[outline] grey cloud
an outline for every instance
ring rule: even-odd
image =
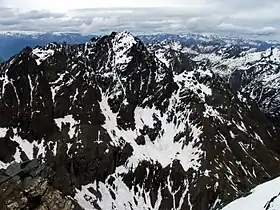
[[[280,39],[279,35],[280,21],[280,16],[279,12],[280,2],[273,0],[268,3],[258,0],[249,0],[245,3],[240,0],[233,1],[225,0],[212,0],[210,5],[210,0],[204,0],[206,3],[200,6],[195,6],[176,8],[123,8],[101,9],[86,9],[72,10],[65,13],[55,13],[47,11],[32,11],[23,13],[13,9],[0,7],[0,30],[5,31],[21,30],[22,31],[34,31],[49,32],[53,31],[68,32],[78,32],[86,34],[100,34],[109,33],[112,31],[118,31],[127,30],[137,34],[170,33],[187,33],[191,32],[198,33],[207,33],[225,35],[241,36],[258,38],[275,39]],[[267,18],[260,18],[260,15],[255,11],[262,11],[263,14],[267,14]],[[271,9],[269,6],[274,5]]]
[[[65,16],[65,14],[59,13],[53,13],[46,11],[28,11],[30,12],[22,13],[18,14],[17,17],[18,18],[27,20],[32,19],[30,20],[41,19],[58,18],[61,18]]]
[[[10,19],[0,19],[0,25],[5,26],[9,26],[19,24],[19,21],[18,20]]]
[[[244,35],[244,34],[256,36],[265,36],[274,35],[278,33],[276,28],[272,27],[266,27],[254,29],[255,28],[246,27],[236,26],[232,24],[223,24],[225,23],[218,25],[218,30],[230,33],[236,33],[235,35],[239,33]]]
[[[14,10],[10,8],[1,7],[0,5],[0,19],[7,18],[13,16],[14,16]]]

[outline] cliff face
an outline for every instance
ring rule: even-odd
[[[47,165],[37,173],[40,174],[49,169],[53,172],[51,177],[40,175],[31,178],[37,189],[44,187],[35,203],[39,201],[40,205],[47,205],[49,209],[66,209],[77,208],[76,201],[82,209],[189,209],[198,210],[217,209],[246,192],[252,187],[278,175],[280,171],[279,154],[280,149],[279,128],[266,118],[254,102],[249,100],[240,100],[230,86],[206,64],[193,62],[189,59],[178,60],[175,66],[166,65],[138,39],[125,31],[96,39],[80,45],[52,44],[34,49],[26,48],[20,53],[1,65],[0,80],[0,167],[9,171],[8,167],[25,168],[16,164],[9,166],[13,161],[24,163],[34,159]],[[26,176],[8,177],[1,185],[10,184],[20,192],[25,191],[24,185]],[[25,206],[35,205],[31,194],[28,192],[16,202],[20,205],[22,199]],[[52,208],[50,199],[59,200],[61,206]],[[10,195],[3,198],[8,209],[7,201]],[[38,168],[27,173],[34,173]]]

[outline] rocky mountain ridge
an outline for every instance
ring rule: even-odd
[[[61,43],[65,42],[69,44],[75,44],[84,43],[93,37],[100,37],[100,35],[89,35],[74,33],[48,32],[19,32],[21,31],[8,32],[2,31],[0,34],[0,57],[7,61],[11,57],[16,54],[20,51],[26,46],[34,47],[38,46],[43,46],[48,44],[52,42]],[[279,47],[280,45],[279,41],[267,41],[244,39],[240,37],[224,37],[216,35],[198,34],[187,33],[179,35],[173,34],[165,34],[143,35],[138,35],[139,39],[146,44],[168,40],[175,40],[185,45],[201,45],[201,44],[206,46],[211,45],[224,46],[228,44],[245,47],[255,48],[259,51],[264,51],[272,47]]]
[[[164,50],[159,52],[155,45],[146,47],[139,39],[126,32],[121,32],[98,38],[94,38],[84,44],[50,44],[43,47],[27,48],[0,66],[0,167],[5,169],[13,162],[24,162],[34,159],[50,165],[55,174],[49,185],[79,204],[83,209],[176,209],[197,210],[220,209],[228,203],[246,192],[251,188],[280,174],[279,160],[280,148],[279,136],[280,130],[258,107],[256,103],[245,95],[240,97],[226,81],[215,71],[206,59],[195,60],[199,55],[194,56],[181,49],[158,48]]]
[[[150,44],[151,50],[156,52],[156,56],[167,65],[173,65],[182,66],[183,62],[192,63],[192,65],[201,65],[201,63],[206,63],[207,67],[220,76],[230,85],[233,92],[239,96],[241,100],[251,99],[257,103],[259,108],[275,123],[279,124],[279,108],[278,104],[280,99],[279,94],[279,75],[280,49],[277,47],[271,47],[266,50],[259,51],[259,49],[254,47],[229,44],[222,46],[217,46],[212,44],[206,45],[185,45],[177,41],[170,41],[166,40],[155,44]],[[246,97],[242,97],[242,95],[246,95]]]

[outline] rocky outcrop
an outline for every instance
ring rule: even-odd
[[[0,172],[0,209],[5,210],[26,210],[30,209],[39,210],[46,210],[50,209],[55,210],[80,210],[81,208],[70,198],[64,196],[61,192],[57,190],[52,187],[51,183],[54,177],[54,173],[51,168],[44,164],[40,164],[38,161],[34,160],[20,164],[16,163],[11,164],[7,169]]]

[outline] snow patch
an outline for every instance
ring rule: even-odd
[[[72,138],[73,138],[76,132],[76,125],[80,124],[74,119],[72,115],[68,115],[62,118],[59,118],[55,119],[55,122],[57,126],[58,126],[61,131],[62,129],[62,125],[65,125],[69,124],[69,133],[68,133],[71,139]]]
[[[154,163],[156,162],[160,163],[164,168],[175,160],[179,160],[186,171],[190,168],[198,169],[200,165],[198,160],[202,152],[197,148],[194,147],[194,143],[198,141],[199,137],[202,133],[202,128],[198,127],[195,125],[187,122],[189,119],[187,114],[179,113],[177,117],[177,123],[168,120],[169,116],[166,112],[163,116],[155,107],[150,108],[146,107],[145,108],[137,107],[134,114],[136,126],[136,130],[125,130],[119,127],[117,123],[117,113],[113,113],[108,103],[108,97],[102,92],[102,100],[100,103],[100,107],[105,118],[105,124],[103,126],[108,132],[112,140],[112,144],[122,146],[121,139],[123,139],[133,147],[133,155],[128,160],[127,167],[137,168],[139,162],[146,160]],[[135,140],[141,134],[140,130],[145,126],[153,129],[157,120],[161,121],[161,128],[155,140],[152,142],[148,135],[144,135],[145,141],[145,145],[138,145]],[[186,131],[189,131],[194,141],[187,143],[184,136]],[[177,105],[175,98],[168,109],[171,110]],[[182,133],[182,138],[178,137]],[[177,137],[178,138],[175,142],[174,139]],[[172,97],[178,97],[177,95]]]
[[[115,179],[114,184],[113,182],[114,187],[106,183],[98,182],[100,183],[95,182],[84,186],[80,189],[82,190],[76,189],[76,193],[74,199],[80,204],[82,208],[87,209],[95,209],[94,204],[99,206],[102,209],[111,209],[132,210],[130,209],[137,210],[145,210],[149,209],[151,210],[155,210],[159,209],[162,200],[161,195],[161,190],[158,191],[158,198],[155,204],[155,206],[153,209],[150,199],[149,193],[139,187],[138,188],[139,192],[135,195],[133,191],[128,188],[122,180],[117,174],[123,171],[120,166],[117,170],[115,174],[113,175]],[[114,193],[116,199],[113,199],[111,193]],[[96,191],[95,195],[90,191]]]
[[[17,135],[17,130],[15,129],[13,129],[14,136],[10,140],[18,143],[20,145],[16,148],[16,152],[13,157],[13,158],[16,162],[20,162],[22,161],[20,155],[21,155],[21,151],[25,153],[27,157],[31,160],[40,156],[43,158],[45,157],[46,152],[44,144],[44,140],[41,141],[41,143],[34,141],[31,143]],[[5,137],[8,130],[7,128],[0,128],[0,138],[1,138]],[[12,163],[4,163],[0,161],[0,169],[2,168],[6,168]],[[38,149],[38,153],[36,157],[34,157],[34,148],[37,147]]]
[[[4,138],[5,137],[8,130],[7,128],[0,128],[0,138]]]
[[[54,50],[48,49],[46,50],[38,48],[34,48],[36,49],[33,49],[32,54],[38,57],[37,59],[36,57],[36,61],[38,65],[39,65],[45,60],[49,57],[54,55]]]
[[[36,147],[38,147],[39,151],[37,157],[40,155],[43,155],[44,158],[45,154],[45,151],[44,143],[43,139],[39,145],[36,141],[35,141],[31,143],[28,141],[18,136],[18,135],[14,135],[14,137],[15,138],[11,139],[19,144],[19,148],[21,148],[24,153],[25,151],[25,153],[30,160],[35,159],[33,149]],[[16,134],[16,130],[14,130],[14,133]]]

